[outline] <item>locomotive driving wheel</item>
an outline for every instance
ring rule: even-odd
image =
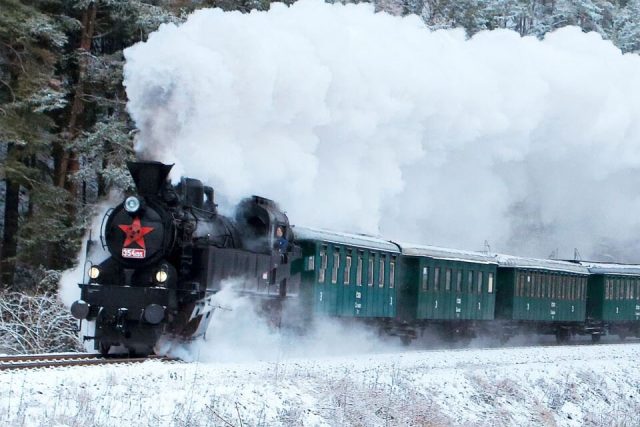
[[[101,342],[99,345],[99,351],[102,356],[106,357],[109,353],[111,346],[111,345],[104,342]]]

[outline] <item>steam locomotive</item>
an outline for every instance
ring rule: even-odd
[[[466,340],[479,334],[496,336],[503,341],[519,333],[554,334],[560,343],[575,335],[590,336],[595,343],[604,335],[640,337],[640,265],[608,264],[590,262],[535,259],[403,243],[365,235],[290,226],[287,216],[270,200],[255,196],[240,203],[232,219],[218,213],[212,188],[193,178],[182,178],[176,186],[166,180],[172,166],[156,162],[133,162],[128,165],[137,190],[104,217],[100,241],[112,256],[88,269],[88,282],[80,284],[81,298],[70,307],[74,318],[95,321],[94,348],[106,355],[112,346],[124,346],[131,353],[143,355],[151,353],[162,334],[188,339],[204,335],[213,311],[212,298],[227,278],[241,278],[239,292],[254,298],[266,321],[305,331],[317,317],[357,321],[377,328],[382,334],[398,336],[405,344],[434,332],[446,338]]]
[[[242,276],[246,289],[262,295],[266,311],[276,314],[286,294],[287,281],[291,270],[288,265],[294,250],[288,218],[273,201],[255,196],[240,203],[233,219],[219,214],[214,199],[214,190],[196,179],[182,178],[176,186],[166,179],[173,166],[156,162],[130,162],[128,166],[137,191],[104,215],[101,237],[102,246],[109,251],[111,257],[88,268],[88,281],[80,284],[81,296],[71,307],[71,313],[76,319],[95,321],[95,334],[84,339],[94,339],[95,349],[106,355],[113,346],[124,346],[131,354],[148,355],[162,334],[190,338],[203,335],[209,323],[212,311],[211,297],[220,290],[223,279]]]

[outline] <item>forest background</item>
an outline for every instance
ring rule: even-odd
[[[81,242],[98,202],[114,189],[126,190],[131,184],[125,163],[134,158],[135,127],[126,110],[126,96],[123,84],[123,49],[144,40],[163,23],[184,21],[195,9],[216,7],[248,13],[253,10],[269,10],[270,0],[134,1],[109,0],[95,1],[48,0],[36,1],[0,0],[0,291],[0,352],[60,351],[79,346],[74,329],[75,325],[55,296],[61,272],[75,264]],[[418,14],[430,29],[463,27],[469,36],[483,30],[505,28],[542,38],[549,31],[569,25],[579,26],[585,31],[596,31],[625,52],[640,53],[640,0],[373,0],[374,9],[396,15]]]

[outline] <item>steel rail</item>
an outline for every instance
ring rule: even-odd
[[[93,353],[71,353],[67,354],[45,354],[23,355],[0,356],[0,371],[7,370],[60,367],[100,365],[113,364],[140,363],[149,360],[176,361],[177,359],[154,355],[146,357],[118,357],[117,355],[112,357],[106,357]]]

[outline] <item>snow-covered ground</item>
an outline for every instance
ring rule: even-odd
[[[41,370],[6,371],[0,374],[0,425],[25,426],[112,426],[116,425],[193,426],[333,426],[478,425],[638,426],[640,411],[640,343],[556,347],[555,346],[458,350],[400,351],[298,359],[281,357],[273,362],[154,362],[118,366],[62,368]]]

